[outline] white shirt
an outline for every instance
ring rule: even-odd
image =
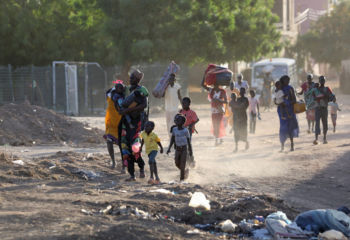
[[[255,115],[257,112],[257,106],[259,103],[259,101],[256,96],[253,98],[250,97],[248,98],[249,102],[249,112],[253,112]]]
[[[242,80],[240,85],[237,80],[235,83],[234,81],[234,88],[240,90],[240,88],[245,88],[247,90],[249,87],[248,82],[244,80]]]
[[[282,104],[280,103],[284,102],[284,92],[282,90],[278,90],[275,94],[276,104]]]
[[[178,95],[178,91],[181,87],[178,83],[174,83],[174,84],[173,88],[171,85],[168,86],[165,92],[165,110],[168,111],[178,111],[180,101],[179,100]]]

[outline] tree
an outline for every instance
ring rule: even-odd
[[[321,17],[314,25],[308,33],[298,38],[295,48],[301,55],[306,56],[310,53],[312,58],[321,63],[328,63],[332,66],[339,67],[342,60],[349,59],[350,57],[350,1],[345,1],[340,4],[328,15]]]
[[[249,61],[277,50],[280,36],[274,25],[279,18],[270,12],[274,0],[161,0],[28,0],[24,1],[12,0],[0,1],[0,64],[12,64],[18,66],[32,64],[40,65],[49,64],[54,60],[85,61],[97,61],[106,65],[122,65],[125,75],[132,64],[148,63],[173,60],[186,64],[198,62],[216,62],[221,63],[233,60],[244,60]]]
[[[273,1],[267,0],[231,0],[227,1],[217,0],[171,0],[165,1],[149,0],[145,1],[139,0],[105,0],[101,2],[101,7],[107,16],[105,24],[106,35],[110,36],[106,45],[109,53],[106,59],[109,63],[115,62],[124,66],[124,74],[133,63],[175,60],[182,63],[205,62],[225,62],[233,60],[245,60],[249,61],[260,56],[276,50],[280,36],[274,25],[279,18],[271,13]]]

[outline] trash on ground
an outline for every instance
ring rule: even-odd
[[[201,207],[207,210],[210,210],[210,201],[206,199],[205,195],[201,192],[195,192],[192,196],[190,201],[189,206],[195,208],[199,208]]]
[[[155,193],[159,193],[168,194],[175,195],[175,193],[170,191],[166,189],[153,189],[155,190],[151,190],[148,192]]]
[[[112,211],[113,207],[110,205],[108,205],[105,209],[101,209],[100,212],[100,213],[105,214],[110,214]]]
[[[52,169],[56,167],[56,165],[54,163],[53,165],[48,168],[51,169]]]
[[[289,230],[287,226],[289,225],[285,222],[286,221],[273,219],[271,218],[267,218],[265,222],[266,223],[266,227],[269,232],[275,239],[284,238],[301,238],[305,239],[309,238],[301,231],[302,232],[296,232],[295,229],[294,229],[290,231]]]
[[[93,215],[93,212],[90,211],[85,209],[81,209],[81,212],[87,215]]]
[[[199,229],[207,231],[215,227],[211,224],[195,224],[194,227]]]
[[[265,228],[260,228],[262,229],[257,229],[252,231],[253,237],[254,239],[261,240],[272,240],[273,238],[269,233],[269,231]]]
[[[252,223],[247,222],[245,219],[243,220],[239,223],[239,226],[244,233],[251,233],[254,229],[254,224]]]
[[[290,224],[292,223],[288,218],[284,212],[278,211],[277,212],[270,214],[265,218],[268,219],[280,220],[284,221],[286,224]]]
[[[150,214],[149,213],[142,210],[139,210],[137,207],[134,211],[135,215],[144,219],[146,219],[150,217]]]
[[[194,213],[199,216],[203,215],[202,214],[202,212],[200,211],[195,211]]]
[[[25,164],[24,161],[20,160],[16,160],[12,161],[13,163],[19,165],[23,166]]]
[[[190,234],[201,234],[201,232],[197,229],[193,229],[195,230],[189,230],[185,233]]]
[[[347,240],[348,238],[341,232],[334,230],[329,230],[325,232],[319,234],[318,237],[319,239],[328,240]]]
[[[86,180],[94,179],[100,176],[99,174],[95,173],[96,172],[89,170],[80,169],[73,171],[73,173],[78,175],[82,178]]]
[[[298,226],[305,230],[315,232],[313,233],[317,234],[322,231],[332,230],[336,230],[341,232],[348,237],[350,236],[350,217],[343,212],[331,209],[320,209],[316,210],[311,210],[300,214],[296,217],[295,221]]]
[[[234,233],[237,227],[237,225],[233,223],[232,222],[232,221],[228,219],[229,220],[226,220],[220,223],[219,225],[222,231],[228,233]]]

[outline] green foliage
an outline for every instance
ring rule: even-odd
[[[0,2],[0,64],[8,64],[21,65],[34,64],[38,65],[49,64],[54,60],[97,61],[103,64],[110,65],[119,64],[127,68],[133,64],[150,62],[175,60],[182,63],[207,62],[225,62],[233,60],[244,60],[249,61],[278,50],[280,35],[273,25],[278,21],[278,17],[272,14],[273,0],[161,0],[28,0],[24,1],[6,0]]]
[[[329,16],[321,17],[312,28],[311,31],[304,35],[299,37],[295,48],[299,53],[301,55],[305,56],[310,53],[312,57],[318,62],[324,63],[328,63],[336,67],[340,65],[342,60],[349,59],[350,57],[350,1],[344,1],[335,8]]]

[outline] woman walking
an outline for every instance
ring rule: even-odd
[[[240,87],[240,96],[235,102],[234,95],[231,97],[233,97],[231,102],[230,103],[234,118],[233,122],[234,128],[235,148],[234,152],[237,152],[238,148],[238,141],[242,141],[246,143],[245,147],[246,151],[249,147],[249,143],[247,139],[247,113],[246,113],[248,106],[249,108],[249,103],[248,98],[245,97],[245,93],[246,89],[242,87],[241,89]]]
[[[289,76],[285,75],[280,78],[280,81],[282,85],[282,90],[284,94],[284,101],[280,104],[278,106],[277,110],[280,121],[280,127],[279,134],[281,145],[281,151],[285,150],[284,149],[285,142],[289,137],[291,144],[291,151],[294,151],[294,138],[299,136],[299,129],[297,119],[293,107],[294,103],[296,103],[296,99],[295,92],[293,87],[289,85],[290,80]],[[287,117],[282,113],[287,110]],[[277,106],[276,100],[275,103]]]
[[[224,140],[222,139],[225,135],[225,129],[224,118],[225,110],[224,106],[227,102],[227,98],[225,90],[221,88],[220,87],[220,86],[216,84],[215,83],[213,88],[206,86],[202,82],[202,87],[208,91],[209,93],[208,98],[211,103],[212,123],[213,134],[215,138],[215,145],[221,144]]]
[[[120,114],[124,115],[129,115],[131,119],[131,124],[135,127],[130,127],[130,125],[124,116],[122,120],[121,142],[122,154],[124,163],[127,164],[130,177],[127,181],[136,181],[135,174],[134,164],[137,163],[140,169],[140,179],[145,177],[144,171],[144,167],[145,163],[141,156],[141,138],[140,140],[141,127],[143,123],[144,110],[147,106],[147,102],[148,92],[145,87],[140,85],[140,81],[142,80],[144,74],[138,70],[135,70],[130,76],[130,85],[127,89],[127,96],[133,96],[133,102],[136,103],[126,109],[120,110]]]

